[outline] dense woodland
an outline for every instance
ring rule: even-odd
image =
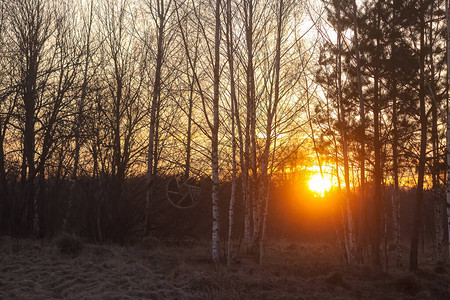
[[[418,269],[419,235],[425,223],[432,236],[427,242],[432,243],[436,264],[448,260],[448,166],[449,118],[448,95],[450,55],[447,50],[450,35],[447,0],[342,1],[252,0],[0,0],[0,234],[16,236],[51,237],[66,231],[94,241],[122,243],[147,236],[183,238],[194,232],[195,222],[204,221],[197,231],[211,240],[212,260],[217,263],[225,258],[230,265],[235,254],[233,244],[237,244],[262,264],[266,239],[279,237],[283,217],[276,210],[288,210],[286,199],[303,193],[294,187],[315,172],[333,182],[333,188],[322,196],[329,200],[328,214],[321,221],[330,223],[332,235],[346,261],[387,266],[386,243],[392,243],[396,250],[395,264],[400,265],[404,256],[410,256],[410,270]],[[170,202],[164,188],[172,186],[183,197],[181,201]],[[184,205],[182,187],[188,187],[190,204]],[[409,252],[402,251],[401,244],[408,242]],[[408,214],[401,214],[404,204],[409,207]]]

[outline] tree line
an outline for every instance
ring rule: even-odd
[[[259,253],[262,244],[270,175],[276,167],[272,161],[276,152],[291,147],[288,139],[300,131],[302,103],[291,98],[301,98],[306,91],[300,87],[301,75],[299,71],[306,50],[300,42],[302,34],[294,21],[300,18],[300,3],[289,1],[272,2],[234,1],[213,3],[198,1],[62,1],[30,0],[26,1],[2,1],[1,49],[2,53],[1,95],[2,113],[1,157],[2,197],[2,231],[11,234],[48,236],[60,231],[72,230],[99,240],[116,240],[139,224],[144,224],[145,235],[152,233],[155,217],[152,204],[156,178],[174,175],[183,180],[190,178],[197,180],[212,175],[212,207],[217,208],[219,182],[233,178],[233,190],[237,190],[239,176],[246,211],[245,242],[247,248]],[[215,249],[214,260],[218,260],[218,211],[213,209],[213,233]],[[145,185],[139,184],[145,174]]]
[[[365,246],[371,248],[373,261],[379,265],[383,264],[381,246],[387,220],[392,214],[393,234],[396,251],[396,264],[401,265],[400,192],[402,186],[414,187],[416,195],[409,258],[410,270],[418,270],[419,231],[423,223],[424,203],[424,190],[432,190],[434,213],[434,242],[435,260],[440,263],[448,258],[448,197],[445,192],[448,188],[447,146],[448,98],[448,1],[393,1],[329,1],[325,2],[328,18],[324,28],[334,27],[335,38],[322,29],[325,41],[322,45],[316,79],[326,95],[316,107],[320,124],[317,134],[323,146],[317,148],[326,156],[335,158],[336,169],[341,165],[345,173],[337,176],[343,176],[347,197],[346,211],[344,211],[344,240],[349,260],[361,260],[362,250]],[[349,168],[359,188],[350,204]]]
[[[144,236],[154,233],[158,216],[155,200],[160,179],[175,176],[181,181],[206,181],[210,189],[212,260],[221,261],[221,238],[227,242],[225,254],[230,264],[233,256],[232,241],[242,236],[245,250],[262,263],[272,190],[288,171],[293,173],[306,160],[319,167],[321,175],[329,168],[343,197],[338,212],[338,235],[344,257],[350,262],[364,262],[368,257],[377,265],[383,265],[382,240],[387,238],[386,224],[392,222],[397,264],[401,265],[400,190],[406,187],[415,189],[416,203],[410,251],[410,269],[417,269],[419,234],[423,214],[424,190],[431,188],[434,200],[435,258],[440,263],[448,257],[448,199],[447,135],[448,109],[448,3],[434,0],[408,1],[363,1],[231,0],[202,1],[192,0],[19,0],[2,0],[0,10],[0,221],[2,234],[51,236],[61,231],[69,231],[98,240],[120,241],[128,234],[137,230]],[[230,183],[230,196],[225,197],[220,188],[226,182]],[[243,217],[243,229],[233,226],[238,213]],[[219,208],[224,202],[228,207],[226,216]],[[223,229],[223,219],[227,219],[228,230]],[[243,211],[236,213],[238,203]]]

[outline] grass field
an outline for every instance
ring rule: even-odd
[[[213,265],[209,258],[209,247],[207,243],[196,242],[177,244],[171,243],[167,244],[151,239],[143,241],[137,245],[125,247],[81,243],[59,238],[51,241],[0,237],[0,299],[57,299],[61,298],[78,299],[450,299],[450,277],[448,265],[437,268],[428,259],[422,259],[422,270],[416,273],[409,273],[406,269],[390,268],[387,272],[368,265],[354,265],[341,262],[334,249],[328,244],[303,244],[283,242],[268,243],[264,265],[257,265],[251,258],[239,255],[231,267]]]

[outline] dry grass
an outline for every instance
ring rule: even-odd
[[[386,273],[368,265],[352,265],[341,262],[332,246],[326,245],[279,243],[268,245],[265,264],[259,266],[249,257],[239,256],[231,267],[217,266],[211,263],[208,243],[166,245],[160,241],[151,238],[133,247],[123,247],[103,245],[82,244],[82,251],[76,251],[79,240],[66,239],[69,251],[75,249],[76,255],[61,253],[61,239],[54,241],[18,240],[0,236],[0,299],[57,299],[61,298],[76,299],[90,298],[117,299],[365,299],[450,299],[450,278],[447,265],[437,269],[432,264],[424,266],[422,271],[412,274],[400,269],[393,269]]]
[[[62,254],[64,254],[75,257],[80,255],[82,250],[83,250],[83,244],[77,237],[69,235],[62,235],[61,237],[57,238],[56,243],[57,246],[59,250]]]

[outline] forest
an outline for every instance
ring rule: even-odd
[[[309,278],[306,271],[291,270],[300,258],[320,265],[333,258],[332,267],[312,268],[312,282],[335,286],[329,295],[313,290],[305,299],[326,299],[337,293],[344,298],[384,298],[387,289],[395,300],[405,293],[415,299],[449,299],[449,287],[450,165],[450,21],[448,0],[11,0],[0,0],[0,239],[3,265],[11,262],[17,249],[38,254],[53,247],[84,255],[132,255],[119,247],[141,246],[169,265],[180,247],[182,269],[171,269],[169,279],[188,280],[178,274],[195,273],[184,257],[201,255],[218,281],[192,298],[273,298],[272,294],[260,294],[260,285],[285,292],[279,298],[297,298],[301,290],[287,290],[274,283],[288,273],[294,285],[302,286],[298,278]],[[395,282],[372,291],[358,291],[355,272],[368,272],[379,280],[387,273]],[[236,286],[229,271],[242,265],[254,267],[261,281]],[[173,287],[161,294],[130,294],[131,298],[191,298],[185,294],[173,294]],[[40,297],[84,297],[73,290]],[[0,295],[6,298],[37,296],[20,292]],[[277,280],[264,279],[268,271]],[[138,268],[151,269],[149,261]],[[4,267],[4,275],[14,267]],[[96,294],[109,299],[112,294]]]

